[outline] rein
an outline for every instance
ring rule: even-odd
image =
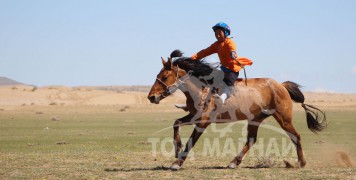
[[[181,85],[184,83],[185,83],[185,81],[189,79],[192,74],[192,73],[190,70],[187,75],[181,79],[179,78],[178,74],[180,69],[178,65],[177,64],[177,68],[176,79],[174,83],[170,85],[168,85],[158,78],[155,79],[157,80],[165,86],[167,90],[168,94],[171,94],[176,91],[179,87]]]
[[[236,60],[235,61],[239,64],[237,65],[241,66],[244,71],[245,81],[246,87],[247,85],[247,79],[246,70],[244,66],[242,66],[240,62]]]
[[[247,85],[247,77],[245,67],[242,67],[244,71],[245,81],[246,87]]]

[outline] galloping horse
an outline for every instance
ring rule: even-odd
[[[213,72],[213,68],[206,64],[199,61],[195,61],[190,58],[184,57],[177,57],[173,62],[171,57],[166,61],[162,58],[163,67],[157,76],[155,81],[148,95],[149,102],[158,104],[163,99],[173,93],[178,89],[182,90],[186,97],[187,110],[189,114],[176,120],[173,126],[174,134],[173,141],[175,148],[175,155],[177,159],[172,165],[170,169],[177,170],[182,166],[190,150],[194,145],[207,127],[212,123],[220,123],[231,122],[248,119],[247,136],[247,141],[240,153],[229,163],[228,168],[234,168],[241,163],[251,146],[255,143],[259,126],[263,120],[270,116],[273,116],[295,145],[298,157],[298,167],[304,167],[306,164],[303,153],[300,134],[294,128],[292,122],[292,101],[300,103],[306,112],[306,118],[308,127],[312,132],[316,133],[323,130],[327,126],[325,113],[319,109],[313,106],[304,103],[304,96],[300,90],[298,84],[288,81],[281,84],[272,79],[266,78],[239,79],[235,83],[234,89],[230,97],[223,105],[214,99],[212,95],[208,96],[202,92],[202,87],[210,85],[205,81],[199,81],[199,77],[209,76]],[[196,124],[183,152],[181,152],[183,146],[180,138],[179,129],[181,125]],[[207,98],[204,108],[197,100]],[[284,161],[287,166],[292,166],[289,162]]]

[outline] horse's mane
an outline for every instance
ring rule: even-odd
[[[193,60],[192,58],[188,57],[183,57],[183,53],[179,50],[176,50],[171,53],[171,58],[174,58],[173,63],[174,66],[178,66],[179,68],[183,69],[187,72],[191,72],[193,76],[199,78],[199,76],[207,76],[211,74],[213,70],[214,69],[207,64],[199,60]]]

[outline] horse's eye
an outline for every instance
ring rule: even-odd
[[[167,79],[167,77],[162,77],[162,81],[166,81]]]

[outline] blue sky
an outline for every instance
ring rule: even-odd
[[[39,86],[54,85],[80,86],[85,85],[151,85],[161,67],[161,56],[166,57],[175,49],[181,49],[188,57],[216,41],[211,27],[219,21],[224,21],[230,25],[239,56],[248,57],[254,61],[253,66],[247,68],[248,77],[269,77],[281,82],[289,80],[294,81],[304,86],[304,90],[313,91],[326,91],[356,93],[356,1],[350,0],[316,0],[236,1],[185,1],[187,0],[175,1],[154,0],[150,1],[66,0],[57,1],[47,0],[23,0],[11,1],[0,0],[0,75],[22,82]]]

